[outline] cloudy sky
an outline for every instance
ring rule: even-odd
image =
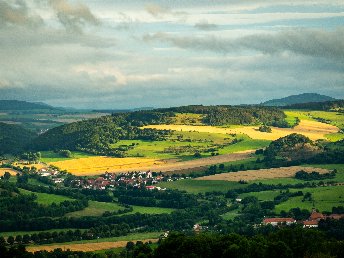
[[[129,0],[79,0],[0,0],[0,99],[16,99],[32,101],[42,101],[52,105],[82,108],[125,108],[149,106],[162,107],[192,104],[224,104],[259,103],[268,99],[307,92],[314,92],[344,99],[344,0],[305,0],[301,1],[269,0],[242,0],[238,1],[224,0]]]

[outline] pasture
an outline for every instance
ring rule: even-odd
[[[260,180],[264,179],[279,178],[283,178],[294,177],[295,173],[301,170],[310,173],[314,171],[318,172],[322,174],[330,172],[329,170],[321,168],[309,167],[294,166],[290,167],[285,167],[265,169],[251,170],[235,172],[224,173],[207,176],[201,177],[195,180],[217,180],[232,181],[237,182],[241,180],[246,181]]]
[[[54,151],[41,151],[41,157],[40,161],[45,162],[43,163],[48,163],[60,161],[75,159],[81,158],[85,158],[90,157],[95,155],[84,153],[85,152],[72,151],[72,157],[69,157],[71,158],[61,156],[59,153],[55,153]]]
[[[288,212],[292,208],[298,207],[304,209],[310,210],[314,207],[321,212],[331,212],[332,207],[339,206],[344,206],[344,190],[343,186],[330,186],[326,187],[306,188],[301,189],[303,193],[310,192],[312,195],[312,201],[302,201],[303,197],[301,196],[289,198],[286,202],[283,202],[275,207],[275,211],[279,213],[283,210]],[[290,193],[291,192],[299,191],[299,189],[290,189]]]
[[[37,197],[36,202],[40,203],[38,204],[49,205],[53,203],[59,204],[60,203],[67,200],[70,201],[74,201],[71,198],[60,195],[51,194],[34,192],[23,189],[19,189],[21,194],[32,195],[30,194],[35,194]]]
[[[246,186],[241,184],[237,182],[222,181],[208,180],[209,181],[204,180],[184,179],[185,180],[181,180],[170,182],[162,182],[158,184],[158,186],[173,189],[177,189],[182,191],[186,191],[193,194],[209,192],[218,191],[223,192],[227,192],[228,190],[240,188]]]
[[[93,216],[101,216],[105,211],[114,212],[125,208],[121,206],[117,203],[112,203],[93,201],[89,201],[89,206],[82,210],[68,213],[64,216],[69,217],[74,217]]]

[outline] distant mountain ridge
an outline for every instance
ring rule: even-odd
[[[41,109],[48,110],[46,109],[52,110],[56,108],[44,103],[36,103],[24,101],[14,100],[0,100],[0,110],[12,110],[10,111],[17,110],[36,110]]]
[[[293,95],[286,97],[278,99],[273,99],[262,103],[261,105],[266,106],[287,106],[295,104],[300,104],[313,102],[318,102],[333,101],[337,99],[328,96],[315,93],[302,93],[304,94]]]

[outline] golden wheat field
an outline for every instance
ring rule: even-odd
[[[0,168],[0,176],[3,176],[5,172],[9,172],[12,176],[14,176],[19,172],[15,170],[10,168]]]
[[[335,133],[340,130],[335,126],[315,121],[301,120],[299,125],[293,128],[283,128],[271,127],[273,132],[267,133],[258,131],[258,126],[245,126],[233,128],[222,128],[211,126],[203,126],[181,125],[148,125],[143,128],[168,129],[178,131],[193,131],[213,133],[232,134],[230,133],[241,134],[245,134],[253,139],[274,140],[288,135],[294,133],[299,133],[304,135],[308,137],[313,140],[321,139],[325,139],[326,134]]]
[[[195,180],[213,180],[232,181],[236,181],[236,182],[241,180],[248,181],[264,179],[283,178],[291,177],[295,176],[296,172],[302,170],[308,173],[315,171],[321,173],[321,174],[330,172],[329,170],[320,168],[306,167],[296,166],[290,167],[284,167],[267,169],[251,170],[235,172],[225,173],[208,176],[200,177]]]
[[[41,168],[46,168],[47,166],[47,165],[43,163],[31,164],[17,163],[12,164],[15,166],[19,166],[21,168],[26,167],[24,166],[29,167],[34,167],[38,170],[43,169]]]
[[[66,170],[71,173],[75,175],[93,175],[100,174],[106,172],[121,172],[125,170],[136,169],[140,169],[140,167],[147,167],[155,165],[164,164],[164,162],[160,160],[155,159],[143,158],[115,158],[103,156],[95,156],[97,157],[92,157],[75,159],[62,161],[54,162],[49,163],[49,165],[53,165],[57,167],[62,170]]]
[[[104,250],[108,249],[115,248],[125,247],[128,241],[118,241],[114,242],[104,242],[94,243],[72,244],[65,244],[47,245],[29,246],[25,249],[29,252],[35,252],[44,250],[47,251],[53,251],[54,249],[61,248],[62,250],[81,251],[87,252],[100,250]],[[144,240],[132,240],[132,242],[134,242],[141,241],[145,243],[150,241],[154,243],[158,241],[158,239],[148,239]]]

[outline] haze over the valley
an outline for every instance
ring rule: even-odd
[[[0,0],[0,99],[15,99],[31,101],[41,101],[51,105],[81,108],[101,108],[162,107],[195,104],[224,104],[259,103],[267,100],[305,92],[314,92],[337,98],[344,98],[344,1],[333,0],[303,1],[256,1],[210,1],[200,0],[178,1],[156,0],[148,1],[40,0]]]

